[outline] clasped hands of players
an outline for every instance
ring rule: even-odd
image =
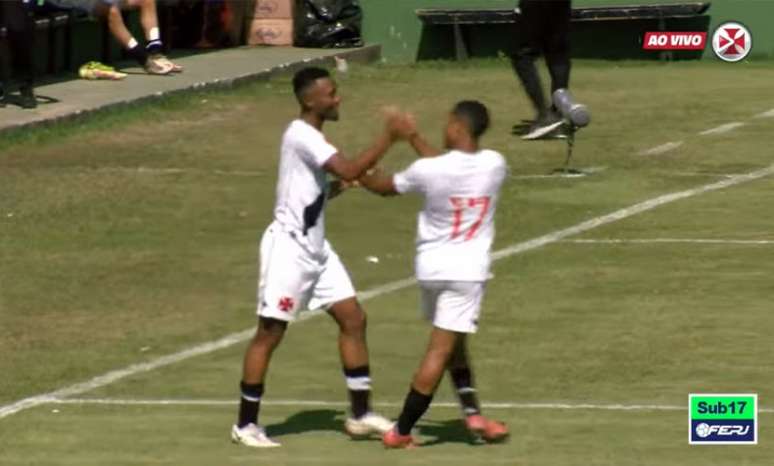
[[[417,126],[416,118],[414,114],[400,109],[399,107],[390,105],[382,108],[381,112],[385,119],[384,126],[385,135],[389,140],[391,145],[399,141],[405,141],[409,143],[419,156],[426,157],[439,155],[440,151],[436,149],[426,142],[419,132]],[[354,180],[350,181],[342,180],[338,180],[336,184],[337,195],[348,189],[361,186],[360,180]],[[381,172],[383,170],[377,166],[369,170],[365,176],[372,176]]]
[[[403,111],[396,106],[384,106],[381,111],[385,119],[385,128],[391,140],[394,142],[401,140],[409,140],[418,134],[416,119],[414,115],[408,112]]]

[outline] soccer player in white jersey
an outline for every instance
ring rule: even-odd
[[[326,309],[340,327],[338,345],[351,404],[351,417],[346,420],[345,429],[351,436],[363,436],[375,433],[381,435],[392,427],[393,423],[371,411],[369,361],[365,335],[366,317],[356,298],[350,278],[339,258],[324,236],[324,208],[326,200],[340,193],[347,183],[358,179],[383,156],[396,139],[407,136],[415,131],[413,121],[406,115],[394,112],[389,116],[384,130],[369,148],[353,159],[344,158],[337,148],[328,142],[322,132],[323,122],[339,120],[338,108],[341,100],[335,83],[326,70],[318,68],[306,68],[295,74],[293,81],[294,91],[301,108],[300,116],[288,126],[282,139],[274,218],[263,235],[260,246],[260,271],[257,312],[259,319],[257,330],[246,351],[244,360],[238,421],[232,428],[232,441],[253,447],[276,447],[280,444],[269,437],[258,421],[260,403],[264,390],[264,381],[272,353],[282,339],[288,323],[294,320],[299,312],[308,309]],[[327,173],[337,176],[339,181],[327,182]]]
[[[507,165],[502,155],[494,151],[479,148],[479,139],[489,127],[489,115],[485,105],[475,101],[462,101],[451,111],[445,131],[445,144],[448,152],[440,154],[415,133],[408,140],[423,158],[416,161],[407,169],[392,176],[379,173],[368,174],[359,181],[366,188],[381,195],[393,195],[414,192],[424,196],[424,206],[418,217],[416,276],[420,287],[423,312],[433,324],[429,347],[414,377],[397,424],[383,435],[383,444],[389,448],[406,448],[414,445],[410,431],[427,409],[444,372],[448,369],[460,402],[468,430],[479,440],[490,442],[501,441],[509,435],[505,424],[483,417],[478,402],[466,346],[467,335],[476,332],[485,285],[489,272],[491,247],[495,233],[494,217],[499,191],[507,172]]]

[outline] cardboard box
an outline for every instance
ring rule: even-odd
[[[254,11],[254,18],[265,19],[293,19],[293,0],[256,0]]]
[[[247,41],[247,45],[293,45],[293,19],[254,19],[251,24]]]

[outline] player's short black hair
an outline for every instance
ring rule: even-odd
[[[472,135],[477,139],[481,137],[486,132],[490,125],[490,119],[489,112],[486,106],[479,101],[471,100],[467,100],[457,103],[452,111],[453,114],[464,121],[467,125]]]
[[[304,91],[318,79],[330,77],[330,73],[325,69],[317,67],[307,67],[300,70],[294,75],[293,82],[293,87],[296,97],[300,99]]]

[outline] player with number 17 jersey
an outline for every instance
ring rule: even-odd
[[[424,195],[424,205],[418,216],[418,222],[416,243],[417,251],[415,266],[417,280],[422,281],[486,281],[489,272],[490,262],[489,252],[494,239],[494,216],[499,191],[507,172],[507,165],[502,155],[492,150],[482,150],[474,154],[453,150],[443,155],[417,160],[407,169],[394,175],[395,190],[400,193],[416,192]]]
[[[497,442],[509,437],[507,425],[483,416],[477,396],[467,344],[468,335],[476,333],[491,260],[490,252],[494,237],[494,218],[499,192],[507,174],[507,165],[503,156],[495,151],[482,149],[479,141],[490,125],[489,110],[479,101],[460,101],[450,112],[444,135],[447,152],[441,153],[432,147],[416,132],[407,140],[422,158],[403,171],[391,176],[380,173],[372,173],[360,179],[361,185],[373,192],[387,196],[413,192],[422,195],[425,204],[418,215],[415,268],[421,295],[421,310],[433,326],[428,347],[412,380],[410,389],[395,427],[383,435],[383,444],[389,448],[406,448],[415,445],[411,431],[429,406],[444,372],[448,372],[458,396],[468,431],[478,440]]]

